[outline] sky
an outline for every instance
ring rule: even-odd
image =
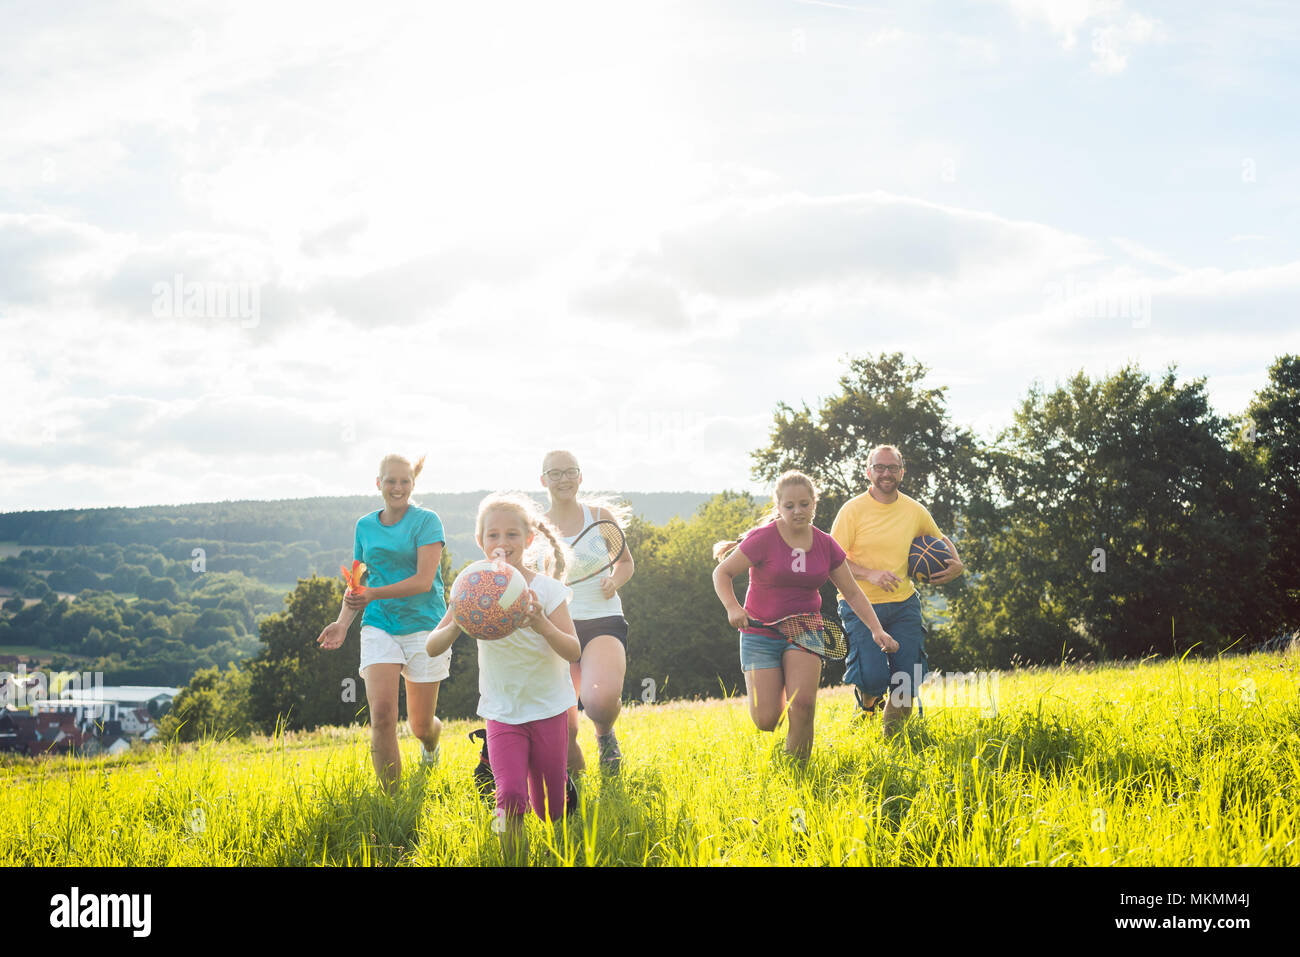
[[[992,0],[880,3],[774,0],[615,3],[161,2],[0,3],[0,382],[9,412],[0,419],[0,511],[369,493],[383,455],[429,456],[416,491],[535,488],[546,450],[573,449],[590,488],[626,491],[764,489],[751,478],[752,451],[766,444],[777,403],[814,405],[835,391],[847,357],[899,351],[930,369],[927,385],[946,387],[951,419],[992,439],[1036,382],[1050,387],[1081,370],[1100,377],[1131,363],[1156,376],[1175,364],[1182,379],[1202,378],[1219,414],[1242,412],[1277,355],[1300,352],[1300,131],[1296,122],[1300,12],[1286,4]]]

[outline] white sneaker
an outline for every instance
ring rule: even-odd
[[[423,743],[421,743],[421,766],[426,767],[434,767],[438,765],[440,754],[440,744],[436,745],[432,752],[425,749]]]

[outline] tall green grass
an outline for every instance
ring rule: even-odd
[[[937,692],[927,691],[924,717],[914,716],[898,739],[884,741],[878,723],[856,719],[847,690],[823,691],[819,699],[815,751],[806,768],[783,755],[784,730],[765,735],[752,728],[743,699],[627,707],[618,725],[625,761],[621,778],[584,777],[580,813],[563,825],[528,821],[532,865],[1300,865],[1297,812],[1300,777],[1300,653],[1001,674],[997,710],[944,706]],[[365,728],[157,749],[123,760],[11,760],[0,768],[0,863],[11,865],[492,865],[502,863],[490,805],[475,793],[470,776],[478,751],[465,735],[474,723],[447,722],[440,768],[416,771],[417,744],[404,740],[405,774],[396,796],[381,794],[371,769]],[[594,759],[594,737],[585,722],[582,743]]]

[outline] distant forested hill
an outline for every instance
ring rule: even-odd
[[[78,509],[0,513],[0,540],[27,546],[119,545],[144,544],[160,548],[170,540],[222,543],[273,543],[315,546],[328,551],[350,549],[355,522],[363,513],[383,507],[378,493],[364,496],[324,497],[270,501],[237,501],[131,508]],[[448,544],[458,565],[474,551],[473,524],[478,504],[488,492],[417,494],[416,502],[439,513],[448,535]],[[635,513],[651,524],[662,525],[674,517],[687,518],[711,498],[710,494],[687,492],[625,493]],[[544,494],[537,494],[538,502],[545,502]]]
[[[103,672],[108,683],[182,684],[200,668],[223,668],[258,654],[260,620],[283,609],[284,598],[300,579],[316,574],[337,577],[339,564],[351,558],[355,520],[382,505],[379,495],[370,496],[206,503],[190,505],[0,513],[0,655],[29,660],[52,659],[52,668]],[[440,513],[447,535],[446,574],[479,556],[473,536],[477,505],[486,492],[418,496],[419,503]],[[711,496],[693,493],[654,493],[625,496],[637,514],[656,526],[691,514]]]

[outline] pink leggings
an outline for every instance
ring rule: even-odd
[[[545,821],[548,803],[552,818],[560,818],[564,809],[567,779],[568,723],[567,711],[555,716],[516,725],[487,720],[487,741],[490,763],[496,785],[496,806],[510,816],[527,814],[530,795],[533,810]]]

